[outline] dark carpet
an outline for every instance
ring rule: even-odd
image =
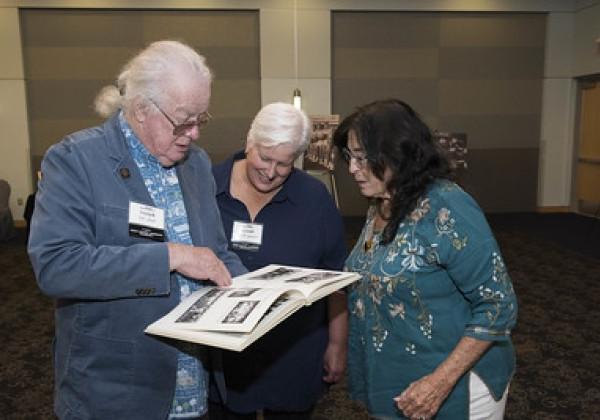
[[[520,303],[519,321],[513,337],[517,350],[517,371],[511,385],[506,414],[506,419],[600,419],[600,249],[600,221],[573,214],[509,214],[489,216],[490,223],[502,248]],[[19,231],[20,236],[9,242],[0,244],[0,295],[4,299],[0,309],[0,419],[52,419],[52,375],[50,351],[53,328],[53,309],[51,300],[41,295],[36,286],[24,247],[24,231]],[[314,414],[315,419],[363,419],[367,416],[360,406],[347,400],[345,383],[332,387],[319,403]],[[347,219],[348,242],[354,241],[362,223],[359,219]]]

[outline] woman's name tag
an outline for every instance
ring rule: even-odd
[[[261,224],[238,221],[234,221],[231,238],[232,247],[235,249],[257,251],[262,243],[263,225]]]

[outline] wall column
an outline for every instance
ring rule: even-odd
[[[330,40],[331,22],[329,7],[318,8],[314,5],[310,8],[301,6],[301,2],[297,1],[298,55],[298,82],[296,87],[294,60],[294,18],[293,1],[277,3],[282,7],[270,7],[260,9],[261,84],[262,105],[277,101],[291,102],[294,88],[298,87],[302,93],[302,107],[309,114],[331,114],[331,44]]]
[[[572,77],[574,22],[574,13],[549,13],[547,23],[545,63],[543,87],[539,170],[538,193],[538,207],[549,210],[568,210],[570,205],[572,176],[572,166],[573,146],[575,133],[574,122],[574,112],[576,108],[576,82]]]
[[[0,51],[2,51],[2,60],[0,60],[0,125],[2,132],[0,142],[0,178],[7,180],[11,187],[10,207],[17,224],[23,224],[23,214],[25,202],[32,189],[30,162],[28,125],[27,118],[26,95],[20,33],[18,8],[0,8]]]

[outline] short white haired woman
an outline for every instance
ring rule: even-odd
[[[346,253],[342,220],[330,195],[322,183],[304,172],[294,168],[294,161],[306,149],[311,132],[311,122],[305,113],[286,103],[273,103],[262,108],[255,118],[248,133],[245,151],[236,153],[233,157],[213,169],[217,186],[217,198],[230,248],[237,253],[246,267],[251,270],[273,263],[328,269],[341,269]],[[262,410],[266,419],[309,419],[312,408],[327,384],[340,380],[344,371],[346,352],[346,321],[345,300],[343,295],[335,295],[300,311],[280,326],[242,353],[225,353],[224,360],[227,394],[226,406],[216,403],[210,412],[211,418],[242,419],[256,418],[256,411]],[[247,236],[236,234],[240,231],[250,232]]]

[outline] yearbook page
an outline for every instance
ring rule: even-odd
[[[359,274],[353,273],[276,265],[270,265],[261,269],[233,278],[232,286],[225,288],[210,286],[196,291],[166,315],[146,328],[147,333],[231,349],[244,348],[302,307],[347,286],[359,278]]]

